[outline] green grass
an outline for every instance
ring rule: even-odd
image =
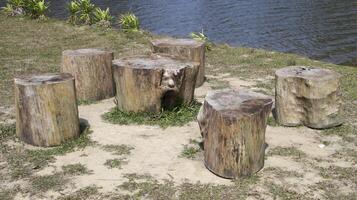
[[[114,155],[130,155],[131,151],[131,150],[135,149],[133,147],[126,145],[105,145],[101,148],[103,148],[103,150],[110,152]]]
[[[230,88],[229,82],[227,81],[221,80],[214,78],[207,78],[207,80],[206,80],[210,85],[212,89],[218,89],[216,90],[221,89]]]
[[[276,121],[274,117],[269,116],[267,121],[267,125],[274,127],[280,126],[279,125]]]
[[[122,169],[122,165],[127,164],[127,160],[126,162],[124,158],[114,158],[116,159],[111,159],[105,160],[107,161],[103,164],[109,168],[115,168]]]
[[[180,157],[191,159],[193,159],[197,158],[198,154],[199,153],[203,151],[201,148],[200,144],[201,143],[197,140],[190,139],[190,140],[189,144],[183,145],[184,148],[179,156]]]
[[[194,159],[195,158],[197,153],[201,151],[200,148],[195,147],[191,147],[187,145],[184,145],[184,148],[180,155],[182,157],[190,159]]]
[[[280,179],[283,179],[289,177],[295,177],[302,178],[304,177],[303,174],[300,173],[295,171],[288,171],[278,167],[267,167],[263,169],[264,174],[265,173],[271,173],[273,174]]]
[[[330,180],[321,181],[319,182],[314,186],[316,190],[318,190],[322,191],[322,197],[325,199],[330,199],[349,200],[353,200],[357,199],[357,193],[356,191],[352,192],[346,194],[341,192],[340,187],[340,186],[336,184],[337,183]]]
[[[103,114],[103,118],[107,121],[114,124],[129,125],[127,124],[148,125],[157,125],[163,128],[166,128],[170,126],[182,126],[196,119],[200,107],[200,103],[194,102],[190,105],[184,105],[180,107],[177,107],[172,110],[165,110],[158,114],[146,112],[137,113],[131,112],[124,112],[117,108],[113,108],[110,112]]]
[[[307,195],[301,194],[291,189],[292,187],[293,186],[283,185],[279,185],[272,182],[267,182],[266,185],[268,186],[269,190],[273,197],[273,199],[282,199],[287,200],[306,199],[312,199],[305,196]]]
[[[233,184],[229,186],[225,185],[220,185],[196,183],[191,183],[185,182],[179,185],[174,185],[174,182],[171,180],[165,180],[162,182],[156,181],[153,177],[134,174],[129,174],[125,176],[128,180],[123,183],[118,187],[122,190],[128,191],[129,193],[126,197],[126,199],[156,199],[160,200],[173,199],[180,199],[184,200],[195,199],[199,200],[214,199],[244,199],[248,197],[250,192],[250,187],[254,187],[255,184],[259,181],[259,177],[255,176],[248,178],[241,178],[237,180]]]
[[[52,175],[36,176],[31,178],[32,193],[45,192],[49,191],[50,190],[58,190],[63,188],[64,186],[68,181],[63,175],[64,174],[57,173]]]
[[[99,199],[103,196],[102,195],[99,191],[99,187],[95,186],[88,186],[84,188],[82,188],[71,194],[69,194],[63,197],[59,197],[58,200],[80,200],[95,199]]]
[[[321,176],[326,179],[345,180],[349,180],[353,182],[355,184],[357,184],[357,168],[353,167],[343,167],[331,165],[330,167],[324,168],[321,167],[319,171]]]
[[[253,86],[260,89],[254,91],[258,92],[268,95],[274,95],[275,89],[274,81],[272,80],[269,80],[265,81],[259,81]]]
[[[9,189],[1,188],[0,189],[0,199],[3,200],[13,200],[15,196],[18,192],[19,191],[18,187],[12,187],[11,190],[9,186]]]
[[[306,157],[306,154],[302,151],[298,149],[295,147],[281,147],[280,146],[273,148],[269,149],[269,150],[267,154],[268,158],[270,156],[275,156],[275,155],[279,156],[292,157],[293,159],[300,160],[305,157]]]
[[[90,169],[89,171],[88,168],[84,165],[80,163],[76,163],[78,164],[71,164],[62,166],[62,168],[63,174],[68,175],[75,176],[77,175],[90,174],[92,173]]]
[[[0,152],[3,157],[6,161],[9,166],[11,178],[16,180],[23,178],[28,177],[35,171],[46,167],[49,163],[54,161],[54,157],[59,155],[63,155],[70,152],[85,148],[86,146],[94,144],[89,137],[90,132],[89,127],[82,127],[82,133],[79,138],[74,139],[67,142],[59,146],[50,148],[44,148],[26,149],[20,146],[13,146],[6,144],[2,144],[0,147]],[[15,135],[15,128],[9,128],[5,135]]]
[[[337,151],[336,153],[332,154],[332,155],[334,158],[343,159],[349,162],[354,162],[352,163],[357,164],[357,151],[356,149],[348,148],[344,148],[342,149]]]
[[[2,144],[2,143],[7,141],[11,139],[14,139],[16,134],[16,128],[15,124],[4,124],[0,123],[0,144]]]
[[[348,124],[343,124],[343,125],[336,127],[328,129],[326,129],[322,131],[322,135],[326,135],[328,136],[332,135],[336,135],[340,137],[345,141],[349,142],[353,142],[356,146],[357,144],[357,138],[356,140],[357,134],[357,126],[355,126]]]
[[[26,74],[53,72],[59,72],[61,61],[62,50],[84,48],[95,48],[113,50],[116,57],[128,56],[136,54],[148,54],[150,50],[149,41],[151,35],[145,32],[141,33],[129,34],[114,30],[106,30],[85,26],[73,26],[62,21],[51,19],[41,22],[19,17],[8,17],[0,13],[0,33],[1,37],[0,44],[0,105],[13,105],[13,77]]]

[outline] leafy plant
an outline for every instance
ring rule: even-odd
[[[68,21],[73,24],[75,24],[78,20],[78,16],[77,16],[80,10],[80,6],[78,1],[71,1],[71,2],[67,4],[67,8],[70,13],[70,16]]]
[[[110,26],[110,21],[112,20],[112,16],[110,14],[109,9],[108,7],[105,11],[91,3],[91,0],[72,0],[67,6],[67,8],[70,13],[70,15],[68,21],[73,24],[85,24],[90,25],[99,23],[101,25]]]
[[[92,24],[94,20],[93,19],[93,13],[95,9],[95,5],[90,2],[92,1],[88,0],[80,0],[79,3],[80,9],[79,18],[82,23],[87,24]]]
[[[26,14],[25,13],[24,5],[25,7],[25,1],[23,0],[8,0],[6,6],[1,9],[6,13],[11,16],[22,15]]]
[[[31,17],[37,19],[46,19],[45,14],[45,13],[48,9],[49,8],[49,4],[44,1],[46,0],[27,0],[26,3],[26,11],[29,15]]]
[[[101,8],[96,8],[94,13],[96,24],[97,24],[104,27],[109,27],[111,26],[111,22],[113,18],[110,14],[109,9],[108,7],[106,10],[102,10]]]
[[[205,47],[207,51],[213,50],[212,49],[212,44],[209,40],[207,36],[204,34],[203,30],[200,32],[193,32],[190,34],[191,38],[205,43]]]
[[[101,21],[110,21],[114,18],[110,15],[109,8],[105,9],[107,10],[103,10],[100,8],[96,8],[94,13],[95,17],[98,22]]]
[[[127,14],[122,14],[120,17],[119,24],[120,22],[121,28],[125,31],[129,32],[131,31],[135,31],[133,32],[139,31],[140,27],[140,23],[138,18],[132,13],[125,13]]]

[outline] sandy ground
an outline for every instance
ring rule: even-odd
[[[113,99],[108,99],[95,104],[79,106],[80,117],[88,121],[92,130],[91,139],[99,144],[88,147],[83,150],[56,157],[56,161],[38,173],[38,175],[50,174],[60,171],[63,165],[82,163],[93,173],[86,175],[74,176],[71,180],[71,186],[61,193],[71,193],[81,188],[95,184],[102,188],[102,192],[110,192],[127,179],[122,176],[129,173],[148,174],[159,180],[168,179],[177,184],[184,182],[222,184],[228,185],[233,183],[229,180],[221,178],[213,174],[205,168],[201,157],[197,159],[190,159],[179,157],[185,146],[192,139],[201,139],[197,122],[192,122],[182,127],[170,127],[166,129],[150,126],[126,126],[114,125],[103,121],[101,115],[107,112],[114,106]],[[321,145],[322,139],[316,131],[303,127],[296,128],[274,127],[268,126],[266,132],[267,153],[271,149],[277,147],[295,147],[305,153],[312,163],[316,159],[327,158],[342,147],[337,144],[326,146]],[[290,157],[276,156],[271,156],[266,159],[264,168],[260,173],[264,180],[272,180],[280,184],[289,184],[296,185],[295,191],[306,192],[310,186],[322,180],[317,171],[307,164],[297,161]],[[124,144],[134,148],[126,158],[127,164],[123,165],[121,169],[110,169],[104,165],[106,160],[118,157],[102,149],[100,145],[113,144],[118,145]],[[301,173],[302,177],[281,178],[275,177],[264,170],[270,167],[277,168],[288,171]],[[254,86],[254,81],[245,81],[235,78],[223,78],[234,88]],[[210,89],[210,85],[206,83],[196,90],[196,98],[201,102],[205,94]],[[354,166],[350,163],[339,160],[328,162],[320,162],[319,165],[329,165]],[[341,139],[337,137],[327,137],[323,140],[335,141]],[[55,197],[61,194],[48,192],[48,196]],[[264,192],[263,189],[256,188],[260,192]]]

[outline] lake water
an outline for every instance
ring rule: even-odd
[[[323,60],[339,64],[346,63],[357,65],[357,0],[93,0],[91,1],[102,8],[109,7],[113,16],[118,16],[125,11],[132,11],[140,18],[142,27],[154,33],[182,37],[188,37],[189,33],[203,30],[206,35],[213,41],[221,43],[227,43],[233,46],[243,46],[295,53],[316,59]],[[67,14],[65,7],[67,0],[52,0],[51,5],[51,16],[65,18]]]

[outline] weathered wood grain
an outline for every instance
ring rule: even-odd
[[[137,112],[143,111],[154,112],[160,112],[162,108],[166,109],[171,108],[180,104],[188,104],[192,102],[194,94],[195,84],[199,63],[187,62],[160,55],[153,55],[149,56],[140,56],[115,60],[113,62],[113,70],[116,87],[116,98],[118,107],[123,110]]]
[[[15,94],[16,116],[16,131],[19,138],[23,141],[30,144],[38,146],[45,146],[45,147],[58,145],[69,139],[79,136],[79,122],[78,113],[75,90],[74,79],[72,75],[62,73],[64,74],[46,74],[15,78]]]
[[[61,72],[68,73],[72,74],[75,78],[77,97],[80,100],[99,100],[109,98],[114,96],[114,84],[113,79],[112,68],[113,52],[99,50],[97,49],[80,49],[76,50],[67,50],[63,51],[62,57],[62,61]]]
[[[301,66],[293,66],[277,70],[275,74],[276,82],[276,110],[275,114],[278,123],[287,126],[293,126],[304,125],[313,128],[321,129],[336,126],[342,123],[341,111],[342,99],[341,101],[340,82],[339,84],[340,75],[330,70],[324,69],[312,68]]]
[[[271,111],[272,99],[267,96],[257,93],[245,90],[220,90],[208,92],[203,105],[197,117],[204,143],[204,159],[206,167],[215,174],[227,178],[237,178],[243,176],[247,176],[257,172],[264,166],[265,142],[265,132],[268,117]]]
[[[153,53],[161,53],[173,55],[179,57],[188,61],[198,62],[200,63],[197,77],[196,82],[196,87],[200,86],[204,83],[205,77],[205,46],[204,42],[199,41],[191,39],[180,39],[166,38],[161,39],[156,39],[151,41]]]

